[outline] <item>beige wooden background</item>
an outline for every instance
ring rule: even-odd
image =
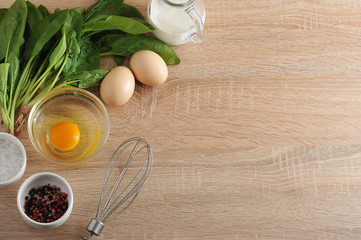
[[[139,136],[149,140],[154,152],[154,166],[140,196],[129,210],[117,220],[107,225],[98,240],[140,239],[210,240],[221,239],[233,240],[246,239],[361,239],[361,0],[205,0],[207,12],[205,28],[206,38],[202,44],[188,44],[174,48],[182,60],[181,65],[169,67],[169,78],[165,85],[154,88],[137,84],[134,96],[124,107],[107,107],[112,121],[109,139],[101,155],[88,164],[75,168],[65,168],[44,160],[33,148],[24,129],[22,140],[28,153],[28,167],[20,182],[8,189],[0,191],[0,239],[78,239],[86,234],[85,228],[95,213],[106,164],[115,147],[128,137]],[[57,230],[45,232],[33,229],[21,219],[16,206],[16,196],[19,186],[28,176],[43,171],[59,173],[68,180],[75,194],[75,203],[71,218]],[[50,9],[92,5],[96,0],[32,0],[36,5],[43,4]],[[137,7],[145,14],[148,1],[130,0],[125,2]],[[10,6],[13,0],[0,0],[0,8]],[[106,61],[103,66],[111,68],[111,63]],[[93,92],[99,95],[99,88],[94,88]]]

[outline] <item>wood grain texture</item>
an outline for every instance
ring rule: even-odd
[[[106,164],[117,145],[129,137],[140,136],[148,140],[154,150],[154,166],[140,196],[129,210],[117,220],[107,224],[101,236],[93,239],[111,240],[132,239],[217,240],[262,239],[361,239],[361,13],[361,2],[352,0],[274,0],[240,1],[222,0],[205,0],[207,14],[205,27],[206,37],[202,44],[186,44],[174,48],[182,60],[181,65],[169,67],[169,79],[163,86],[149,87],[137,83],[134,97],[123,107],[108,107],[111,123],[110,137],[100,156],[85,165],[74,168],[65,168],[44,160],[31,145],[24,126],[22,139],[28,154],[28,167],[20,182],[8,189],[0,191],[0,239],[78,239],[86,234],[86,226],[95,213]],[[75,196],[75,203],[72,215],[62,227],[50,232],[42,232],[31,228],[21,219],[16,206],[16,194],[20,185],[28,176],[43,171],[55,172],[66,178],[72,186]],[[33,0],[35,5],[42,4],[50,9],[92,5],[96,0]],[[145,14],[148,1],[125,1],[137,7]],[[0,8],[9,7],[13,0],[1,0]],[[112,67],[113,63],[108,59],[103,62],[104,67]],[[93,92],[99,96],[99,89],[95,88]]]

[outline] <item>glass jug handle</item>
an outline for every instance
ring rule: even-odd
[[[190,17],[194,23],[195,25],[195,32],[191,34],[190,39],[195,43],[199,43],[203,41],[204,35],[204,31],[203,22],[199,14],[192,5],[186,9],[186,12]]]

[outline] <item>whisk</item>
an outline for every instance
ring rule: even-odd
[[[82,237],[83,240],[90,240],[93,235],[99,236],[103,228],[105,223],[112,220],[124,212],[131,205],[138,195],[142,187],[150,172],[153,161],[152,151],[148,143],[144,139],[136,137],[137,138],[131,138],[123,142],[114,152],[108,164],[104,180],[103,188],[100,197],[98,207],[95,218],[91,220],[87,228],[90,233],[87,239]]]

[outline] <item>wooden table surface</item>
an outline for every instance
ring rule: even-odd
[[[182,60],[181,65],[169,67],[169,78],[163,86],[149,87],[137,83],[134,97],[123,107],[107,107],[110,115],[111,127],[109,138],[100,156],[87,164],[74,168],[61,167],[45,160],[33,149],[24,126],[22,140],[28,153],[28,164],[25,174],[18,183],[0,192],[0,239],[10,240],[57,239],[78,239],[86,234],[86,226],[95,213],[107,162],[116,147],[127,138],[139,136],[149,141],[154,153],[153,169],[138,199],[120,218],[107,224],[100,237],[94,239],[112,240],[135,239],[213,240],[218,239],[236,240],[241,239],[361,239],[361,3],[354,0],[313,1],[305,0],[253,0],[204,0],[207,11],[204,42],[198,45],[192,43],[173,47]],[[43,232],[32,228],[22,220],[16,206],[16,194],[21,183],[30,175],[45,171],[55,172],[66,178],[73,188],[75,200],[73,212],[67,222],[55,231]],[[36,5],[43,4],[50,9],[92,5],[96,0],[32,0]],[[141,0],[125,1],[146,13],[147,1]],[[0,8],[10,6],[14,0],[1,0]],[[103,65],[110,68],[112,63],[106,61]],[[99,95],[99,88],[94,88],[93,92]]]

